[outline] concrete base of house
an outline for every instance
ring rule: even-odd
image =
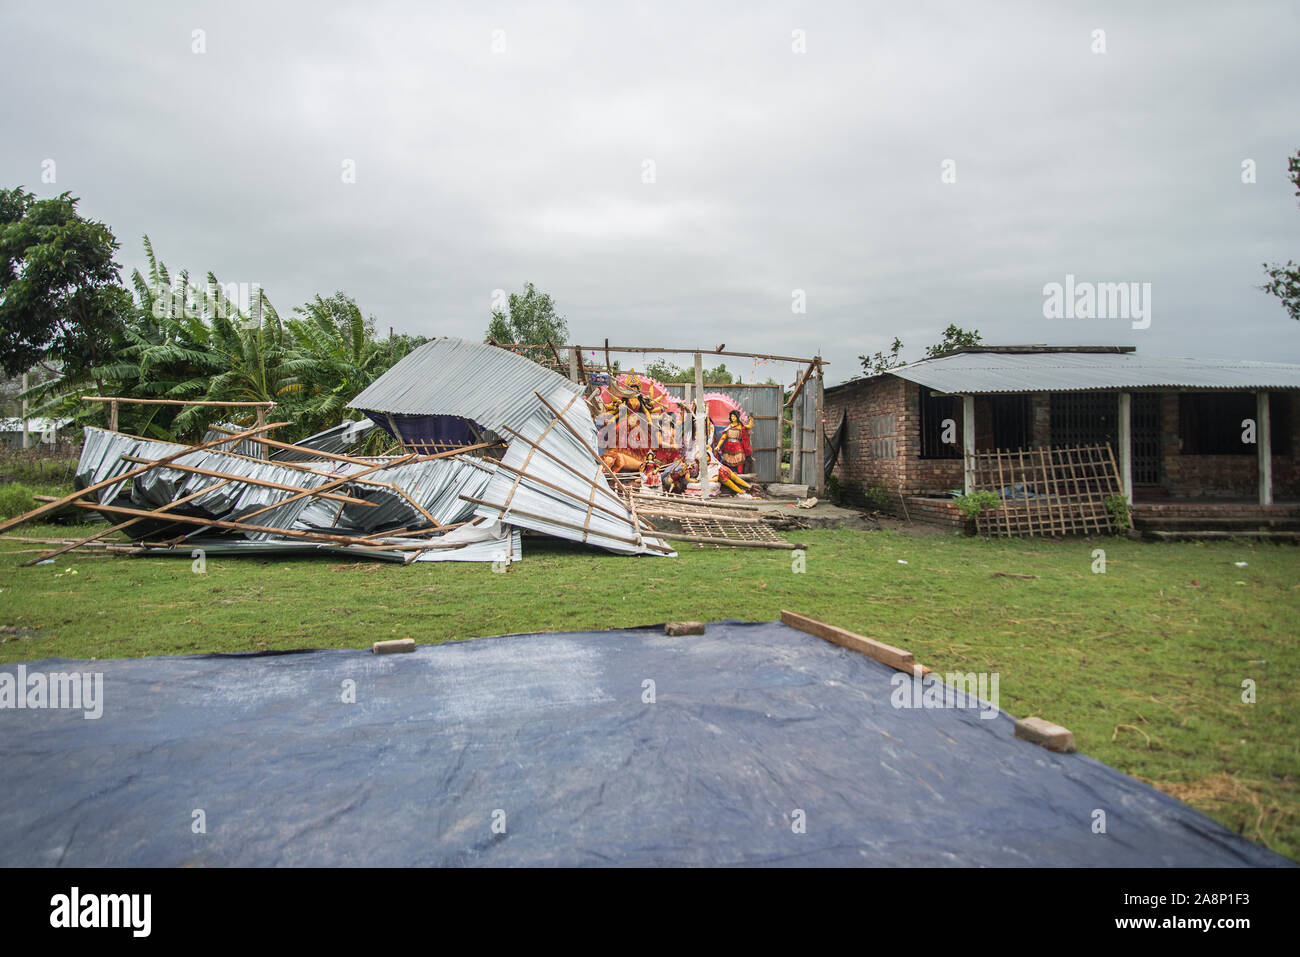
[[[1158,503],[1138,502],[1133,507],[1134,532],[1143,538],[1155,540],[1202,540],[1244,538],[1285,543],[1300,543],[1300,502],[1262,506],[1241,501],[1169,499]]]

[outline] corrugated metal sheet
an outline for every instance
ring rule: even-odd
[[[533,391],[546,395],[563,394],[562,406],[570,396],[582,393],[581,386],[548,369],[504,349],[456,338],[441,338],[422,345],[403,358],[348,404],[358,411],[426,415],[440,414],[464,417],[499,432],[503,424],[519,429],[539,406]]]
[[[1273,390],[1300,389],[1300,365],[1251,361],[1141,356],[1136,353],[1007,353],[973,352],[922,361],[891,370],[890,374],[913,381],[938,392],[960,394],[1084,391],[1089,390],[1193,389],[1202,390]]]
[[[404,358],[350,403],[349,407],[375,414],[454,415],[469,419],[503,437],[508,443],[501,469],[478,498],[491,504],[478,506],[476,514],[565,539],[586,542],[617,552],[636,554],[673,554],[663,539],[642,537],[623,499],[610,489],[593,450],[598,447],[596,429],[578,384],[519,355],[485,344],[449,338],[426,343]],[[565,425],[550,425],[556,416],[537,398],[539,394],[563,415]],[[593,496],[608,512],[588,507]]]
[[[439,459],[402,464],[343,485],[333,491],[374,502],[375,506],[345,505],[316,497],[304,497],[270,509],[250,520],[257,525],[289,530],[361,535],[390,529],[427,527],[426,511],[440,524],[451,525],[472,519],[476,508],[460,496],[482,496],[498,467],[488,460]],[[288,499],[298,493],[198,474],[169,466],[161,466],[99,492],[98,503],[151,510],[212,486],[220,486],[180,507],[176,514],[230,521]],[[365,466],[348,463],[309,463],[311,471],[271,461],[252,460],[206,449],[182,456],[174,463],[239,477],[314,490],[339,476],[364,472]],[[80,489],[139,466],[122,458],[160,459],[186,448],[177,444],[152,442],[92,427],[86,429],[86,442],[75,480]],[[183,535],[190,544],[249,550],[315,550],[320,546],[273,533],[215,529],[211,527],[179,525],[161,516],[138,521],[132,535],[147,539],[156,531],[166,529],[168,535]],[[519,556],[518,537],[501,532],[495,546],[468,539],[454,560],[495,561],[503,551]],[[395,551],[377,557],[406,561],[410,551]],[[410,545],[413,540],[394,537],[384,541]],[[354,553],[372,555],[376,551],[360,548]],[[106,513],[114,523],[123,516]]]
[[[368,418],[355,421],[348,421],[293,443],[299,446],[332,454],[343,454],[363,442],[378,426]],[[281,461],[309,461],[308,454],[286,449],[276,449],[271,453],[270,458]]]

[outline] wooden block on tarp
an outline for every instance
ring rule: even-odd
[[[382,641],[373,643],[372,648],[373,653],[378,654],[386,654],[412,652],[416,649],[414,639],[410,638],[396,640]]]
[[[704,622],[688,621],[678,621],[665,623],[665,633],[670,636],[675,636],[697,634],[705,634],[706,626]]]
[[[1070,753],[1076,750],[1073,734],[1066,728],[1037,717],[1030,717],[1016,721],[1014,736],[1041,746],[1053,752]]]
[[[917,665],[912,653],[838,627],[829,625],[803,615],[783,610],[781,614],[782,623],[867,656],[899,670],[911,673]]]

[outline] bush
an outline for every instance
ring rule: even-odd
[[[1104,502],[1111,514],[1118,530],[1125,531],[1132,527],[1132,521],[1130,504],[1125,496],[1121,494],[1113,494],[1105,497]]]
[[[874,485],[865,488],[863,492],[864,504],[868,509],[877,510],[883,510],[889,502],[889,495],[887,490],[882,486]]]
[[[0,486],[0,519],[8,519],[25,513],[36,507],[32,490],[23,485],[15,483],[7,483]]]
[[[1001,507],[1002,499],[998,494],[989,490],[978,490],[970,494],[959,496],[956,501],[960,510],[967,519],[975,519],[983,510]]]
[[[0,449],[0,480],[39,486],[72,486],[79,455],[79,449],[66,444],[55,446],[38,445],[30,449],[6,448]]]

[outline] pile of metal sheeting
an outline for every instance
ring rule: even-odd
[[[92,427],[85,429],[85,442],[74,481],[77,490],[89,490],[79,505],[102,513],[111,523],[129,517],[131,539],[147,551],[185,550],[200,546],[215,554],[324,551],[361,552],[369,557],[410,562],[428,551],[427,561],[518,561],[521,552],[519,531],[476,515],[470,499],[484,495],[498,468],[493,460],[460,456],[360,459],[294,445],[300,461],[270,460],[224,450],[229,447],[262,448],[246,439],[225,442],[228,431],[220,426],[205,439],[206,448],[150,440]],[[362,437],[374,428],[373,423],[349,423],[353,435]]]
[[[397,438],[418,449],[420,442],[401,432],[422,417],[447,416],[464,418],[478,430],[501,436],[508,446],[485,492],[463,497],[475,506],[477,516],[626,554],[673,555],[673,550],[637,513],[628,497],[610,485],[598,454],[597,432],[580,385],[509,350],[455,338],[442,338],[416,348],[349,404],[382,425],[386,421]]]

